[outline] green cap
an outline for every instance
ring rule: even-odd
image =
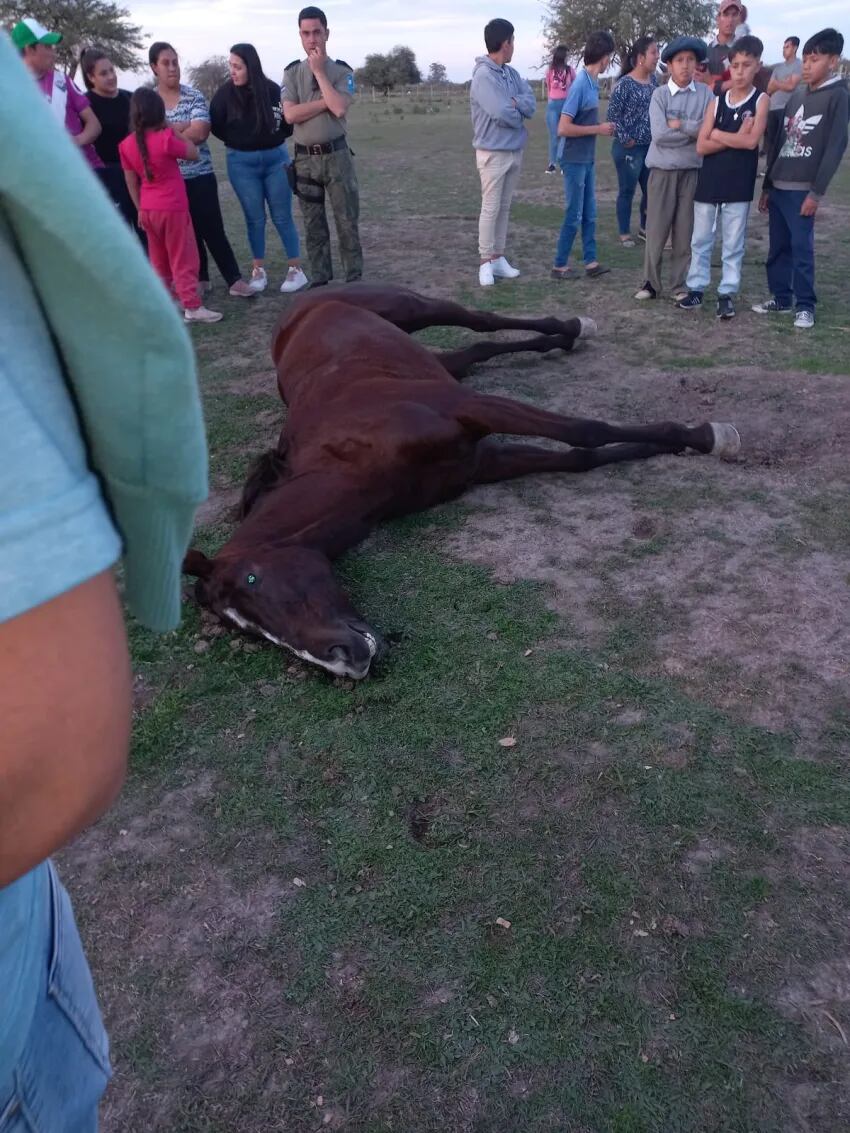
[[[60,43],[63,37],[58,33],[51,32],[34,18],[25,18],[16,24],[11,30],[11,38],[16,48],[20,51],[26,47],[38,44],[53,45]]]

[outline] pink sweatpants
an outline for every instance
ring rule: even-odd
[[[198,292],[199,256],[190,214],[188,210],[181,211],[139,210],[139,225],[147,235],[149,257],[153,267],[170,292],[172,288],[185,309],[196,309],[202,305]]]

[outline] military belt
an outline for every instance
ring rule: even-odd
[[[341,136],[330,142],[324,143],[307,145],[296,143],[294,149],[296,155],[303,155],[318,156],[327,154],[347,147],[347,140],[345,136]]]

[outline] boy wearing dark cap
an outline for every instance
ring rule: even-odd
[[[847,146],[849,93],[839,69],[844,45],[843,35],[830,27],[815,34],[804,46],[802,81],[785,106],[783,126],[768,156],[768,165],[758,211],[769,213],[769,252],[767,262],[767,279],[772,297],[752,308],[757,314],[795,313],[794,327],[807,330],[815,325],[815,301],[814,218]]]
[[[694,215],[693,204],[702,157],[697,153],[696,143],[707,107],[712,101],[711,90],[704,84],[693,81],[697,65],[706,59],[706,44],[696,37],[684,36],[674,40],[663,50],[662,59],[668,67],[669,81],[655,90],[650,105],[651,142],[645,163],[650,170],[647,191],[648,198],[644,270],[645,282],[634,298],[640,300],[656,299],[662,289],[661,274],[664,246],[672,232],[672,296],[677,300],[685,297]]]

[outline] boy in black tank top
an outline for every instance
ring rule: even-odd
[[[735,310],[732,298],[739,291],[750,207],[754,194],[760,142],[766,128],[769,103],[767,96],[757,91],[753,82],[760,66],[763,44],[756,36],[742,36],[730,48],[731,87],[708,105],[696,149],[704,158],[695,193],[694,226],[691,247],[691,265],[687,279],[688,295],[676,305],[682,310],[695,310],[702,306],[704,292],[710,283],[711,259],[717,228],[722,232],[723,275],[718,288],[717,317],[724,319],[734,318]]]

